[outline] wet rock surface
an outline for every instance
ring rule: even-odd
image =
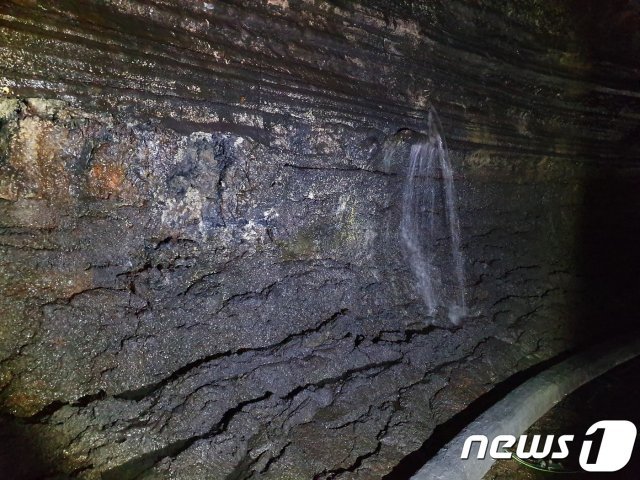
[[[605,46],[586,52],[581,41],[593,12],[575,12],[571,2],[508,9],[455,2],[422,7],[415,3],[358,5],[296,2],[214,2],[182,7],[163,1],[95,2],[80,9],[68,1],[45,7],[17,1],[0,5],[1,82],[7,89],[0,103],[0,370],[3,436],[26,460],[11,465],[17,478],[145,478],[278,479],[381,478],[444,422],[498,382],[523,369],[613,330],[630,329],[638,259],[633,247],[639,223],[633,200],[637,194],[637,68],[632,57],[607,56]],[[385,146],[411,143],[404,129],[423,130],[427,105],[438,107],[456,174],[469,315],[457,328],[444,318],[429,318],[400,245],[401,198],[408,158],[400,148],[390,164],[385,164]],[[600,16],[620,20],[617,32],[625,41],[636,10],[622,1]]]

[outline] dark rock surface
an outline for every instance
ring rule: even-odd
[[[433,433],[433,429],[512,374],[582,343],[633,326],[633,299],[637,292],[638,169],[638,14],[632,2],[412,2],[334,3],[298,1],[179,3],[160,0],[118,0],[82,5],[64,1],[49,5],[18,1],[0,4],[0,81],[5,91],[0,103],[0,363],[3,444],[12,445],[24,460],[6,465],[18,478],[71,477],[87,478],[274,479],[381,478]],[[398,241],[400,203],[407,159],[400,149],[390,170],[383,165],[385,146],[409,142],[402,129],[422,130],[428,105],[435,105],[441,115],[456,172],[470,315],[458,329],[439,319],[428,319]]]

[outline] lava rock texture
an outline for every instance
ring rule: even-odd
[[[303,0],[176,2],[168,0],[127,0],[38,2],[17,0],[0,4],[0,388],[0,467],[17,478],[148,479],[380,479],[428,439],[436,428],[511,375],[603,335],[632,331],[634,295],[638,295],[638,173],[640,21],[635,1],[523,1],[336,2]],[[387,146],[410,143],[411,131],[423,131],[429,106],[439,111],[456,173],[470,316],[455,328],[443,319],[428,319],[399,240],[400,205],[408,158],[399,149],[389,169],[384,161]]]

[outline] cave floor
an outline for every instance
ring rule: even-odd
[[[640,412],[638,408],[638,399],[640,395],[640,358],[636,358],[610,371],[574,392],[563,400],[531,426],[526,434],[555,435],[556,439],[560,435],[575,434],[574,445],[582,445],[581,437],[591,425],[600,420],[628,420],[640,425]],[[575,447],[562,466],[564,472],[539,471],[531,467],[523,465],[513,459],[496,461],[491,470],[484,476],[484,480],[534,480],[554,478],[570,480],[585,479],[637,480],[640,476],[640,444],[636,441],[633,454],[628,465],[618,472],[606,473],[590,473],[581,471],[577,458],[580,449]]]

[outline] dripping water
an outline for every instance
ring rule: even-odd
[[[403,192],[402,215],[400,226],[400,235],[408,261],[416,279],[416,287],[426,305],[430,316],[445,312],[451,322],[458,325],[466,313],[464,269],[454,177],[440,123],[434,110],[430,109],[427,134],[411,145],[408,168]]]

